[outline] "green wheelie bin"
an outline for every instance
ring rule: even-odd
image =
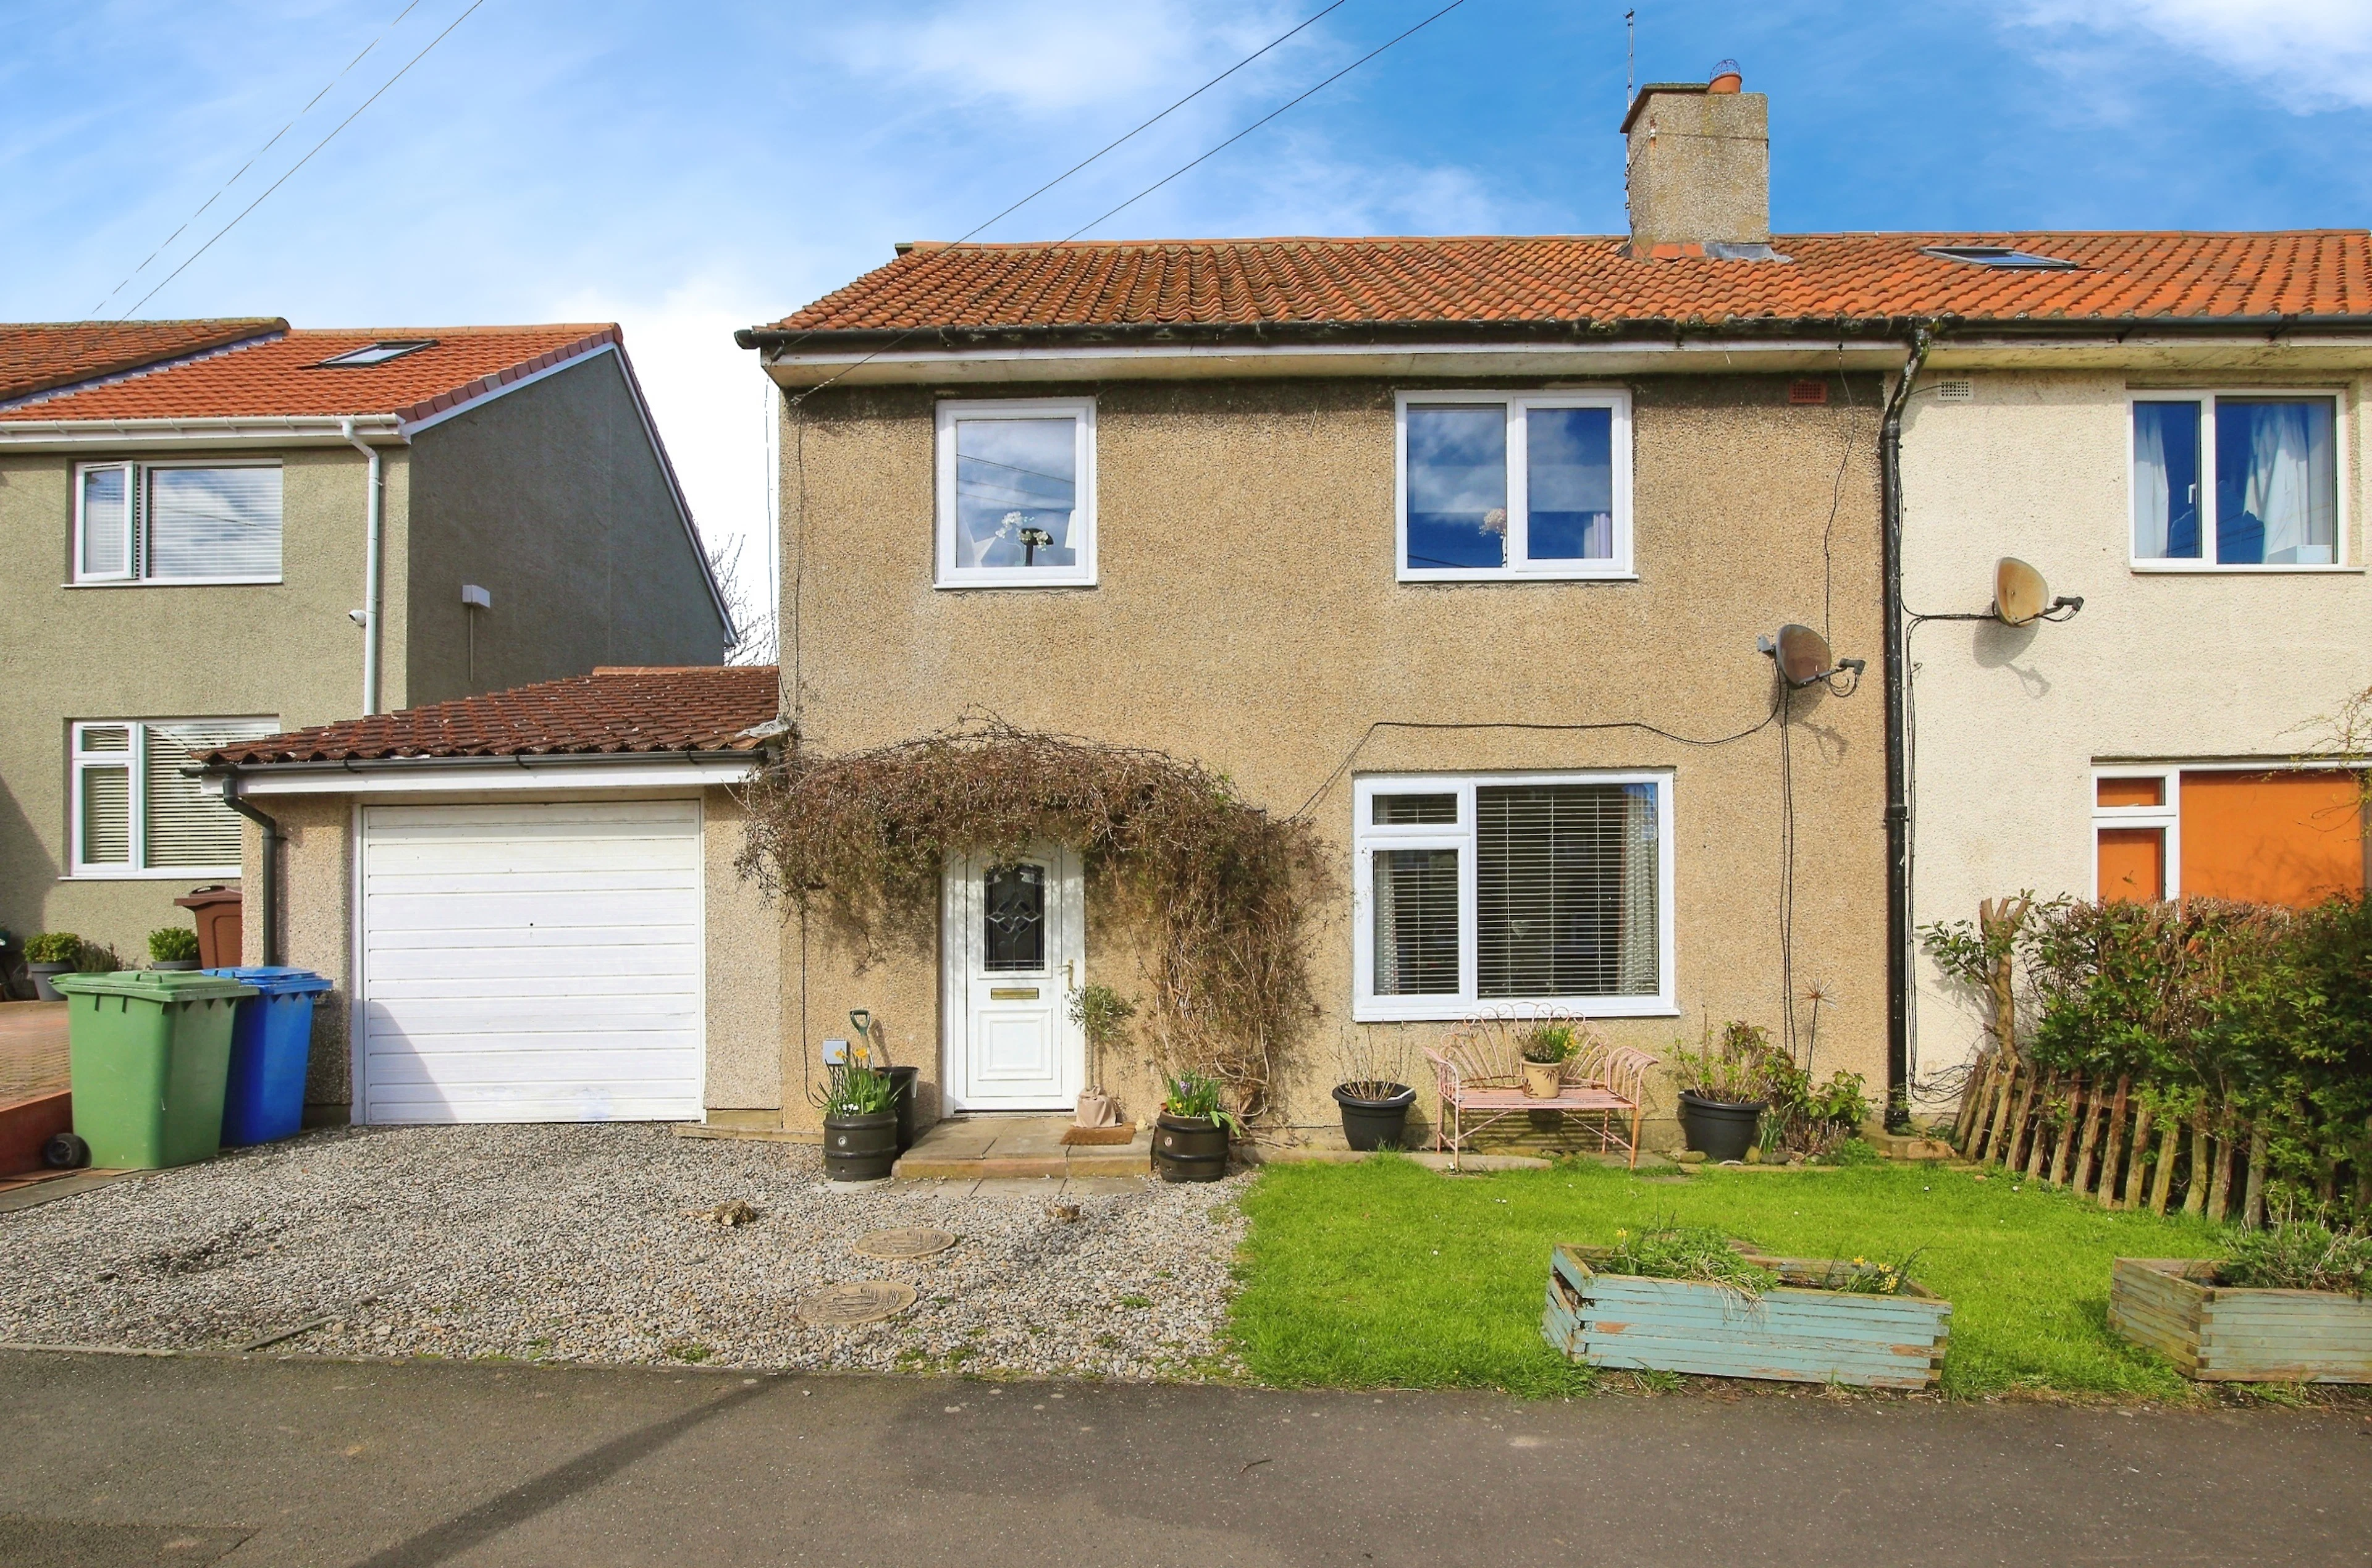
[[[69,1046],[74,1132],[88,1144],[90,1164],[103,1168],[157,1168],[206,1158],[218,1152],[236,1002],[257,994],[256,987],[217,976],[187,971],[120,971],[59,977],[55,982],[69,1003]]]

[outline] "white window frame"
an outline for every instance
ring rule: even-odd
[[[1520,392],[1459,389],[1397,391],[1395,401],[1394,568],[1397,582],[1635,580],[1633,531],[1631,396],[1624,389]],[[1507,564],[1497,567],[1412,568],[1408,559],[1408,413],[1412,405],[1500,404],[1506,417]],[[1610,447],[1613,551],[1608,559],[1530,561],[1529,551],[1529,513],[1526,412],[1537,408],[1605,408],[1611,412]]]
[[[2171,900],[2180,897],[2180,766],[2142,765],[2094,767],[2090,773],[2090,801],[2092,827],[2090,865],[2087,875],[2091,900],[2099,901],[2099,835],[2102,829],[2140,829],[2163,830],[2161,898]],[[2153,780],[2160,782],[2160,803],[2144,806],[2105,807],[2099,804],[2100,783],[2109,780]]]
[[[279,459],[195,457],[155,461],[119,459],[75,464],[73,470],[74,511],[72,567],[66,587],[161,587],[276,585],[285,581],[285,467]],[[156,576],[146,574],[149,508],[146,494],[150,473],[162,469],[267,468],[283,470],[283,572],[270,575]],[[125,569],[122,574],[87,574],[83,571],[84,475],[88,471],[112,469],[126,470],[130,513]]]
[[[1354,1021],[1360,1022],[1455,1020],[1482,1015],[1593,1017],[1676,1016],[1673,775],[1670,769],[1566,772],[1430,773],[1355,776],[1354,783]],[[1477,935],[1479,917],[1476,790],[1486,787],[1570,784],[1643,784],[1657,790],[1658,993],[1653,995],[1480,999]],[[1456,995],[1378,995],[1374,992],[1373,856],[1377,851],[1450,848],[1459,851],[1459,990]],[[1375,824],[1373,798],[1396,794],[1451,794],[1458,799],[1455,824]]]
[[[178,718],[108,718],[71,721],[68,738],[68,810],[69,875],[61,880],[180,880],[192,878],[237,878],[243,873],[240,865],[150,867],[147,862],[145,796],[148,733],[151,727],[187,723],[252,724],[280,727],[278,719],[263,715],[212,715]],[[84,856],[84,776],[89,767],[125,767],[129,769],[127,796],[129,860],[124,863],[87,863]],[[122,751],[88,750],[83,745],[84,731],[97,728],[121,728],[129,730],[130,749]]]
[[[936,587],[943,589],[1096,587],[1097,581],[1096,402],[1092,397],[997,400],[942,401],[936,405]],[[965,418],[1067,418],[1074,422],[1076,498],[1072,518],[1077,559],[1071,567],[958,567],[956,562],[957,488],[956,424]]]
[[[2125,541],[2130,569],[2138,574],[2296,574],[2362,573],[2364,564],[2351,559],[2350,466],[2348,457],[2350,411],[2344,389],[2310,387],[2128,387],[2125,418]],[[2227,397],[2251,401],[2328,399],[2333,403],[2334,510],[2332,563],[2223,563],[2214,558],[2217,544],[2215,449],[2215,404]],[[2135,404],[2193,401],[2201,405],[2200,458],[2202,556],[2179,559],[2142,558],[2137,553],[2138,519],[2133,514],[2138,499],[2134,488]]]

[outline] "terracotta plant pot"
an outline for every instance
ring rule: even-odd
[[[1529,1098],[1554,1098],[1560,1090],[1563,1072],[1563,1063],[1537,1063],[1527,1061],[1522,1063],[1525,1094]]]

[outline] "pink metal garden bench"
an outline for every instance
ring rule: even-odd
[[[1436,1079],[1436,1149],[1449,1152],[1452,1169],[1459,1168],[1460,1151],[1470,1141],[1497,1122],[1535,1111],[1551,1111],[1594,1126],[1600,1152],[1623,1151],[1635,1169],[1647,1074],[1657,1059],[1634,1048],[1610,1046],[1578,1020],[1568,1020],[1576,1028],[1579,1049],[1565,1063],[1555,1097],[1529,1097],[1523,1087],[1519,1036],[1539,1019],[1486,1019],[1461,1027],[1424,1051]]]

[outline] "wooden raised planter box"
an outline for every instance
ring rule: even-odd
[[[1599,1367],[1893,1388],[1922,1389],[1939,1379],[1952,1306],[1913,1283],[1896,1295],[1861,1295],[1809,1287],[1805,1282],[1825,1278],[1831,1266],[1818,1260],[1753,1258],[1788,1281],[1751,1300],[1713,1283],[1599,1272],[1589,1260],[1602,1249],[1553,1248],[1542,1332],[1552,1346],[1573,1359]]]
[[[2339,1292],[2230,1287],[2215,1284],[2213,1260],[2120,1259],[2113,1265],[2108,1320],[2115,1333],[2167,1356],[2187,1376],[2197,1380],[2372,1383],[2372,1302]]]

